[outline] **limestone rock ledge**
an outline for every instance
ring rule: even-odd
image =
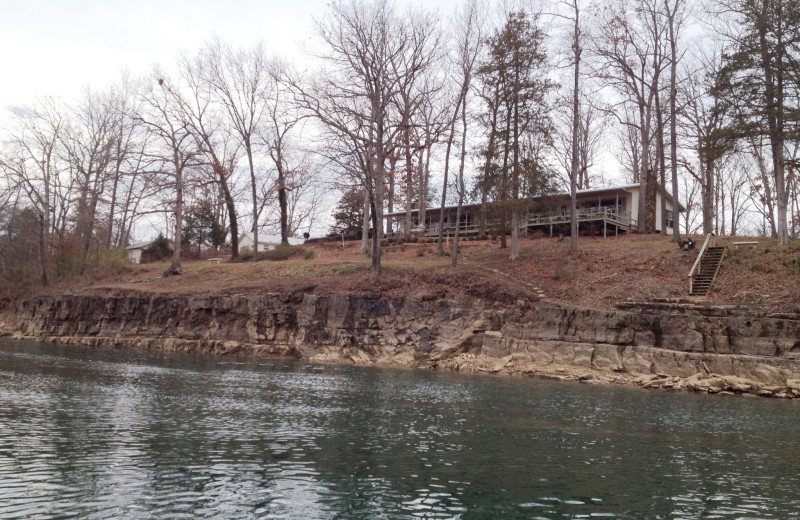
[[[568,380],[632,384],[653,388],[782,397],[800,397],[800,321],[793,316],[776,317],[750,316],[744,313],[663,313],[649,308],[606,311],[549,306],[506,309],[489,307],[479,300],[424,302],[407,299],[384,299],[369,295],[309,294],[303,293],[248,295],[161,295],[139,294],[116,296],[63,295],[39,297],[20,303],[0,326],[0,331],[20,337],[104,347],[138,348],[228,355],[284,356],[316,362],[395,366],[482,372],[521,374]]]

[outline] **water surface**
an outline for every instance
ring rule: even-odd
[[[800,518],[800,402],[659,392],[503,377],[304,364],[287,361],[211,358],[124,352],[6,341],[0,343],[0,518],[456,518],[779,519]]]

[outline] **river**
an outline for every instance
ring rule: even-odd
[[[309,364],[280,360],[199,357],[98,349],[4,340],[0,343],[0,519],[15,518],[456,518],[779,519],[800,518],[800,402],[662,392],[510,377]]]

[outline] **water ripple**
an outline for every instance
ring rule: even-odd
[[[23,518],[461,518],[782,519],[800,516],[797,431],[800,408],[797,403],[654,393],[527,380],[274,362],[139,354],[5,341],[0,346],[0,519]]]

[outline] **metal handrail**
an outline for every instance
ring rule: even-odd
[[[699,265],[703,255],[708,247],[715,233],[708,233],[701,248],[695,261],[688,275],[689,279],[689,291],[691,295],[693,285],[693,276],[695,271]]]

